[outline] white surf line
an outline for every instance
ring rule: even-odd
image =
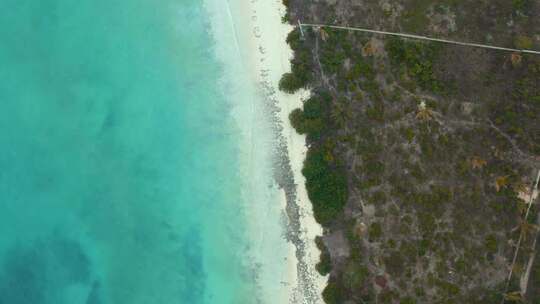
[[[319,24],[301,23],[299,20],[299,28],[303,34],[302,27],[310,27],[319,28],[323,27],[337,29],[355,31],[365,32],[377,34],[386,35],[396,36],[413,39],[425,40],[457,45],[475,47],[505,51],[524,53],[540,55],[540,51],[517,49],[502,47],[473,43],[462,42],[443,39],[435,38],[411,34],[392,32],[383,31],[360,28],[334,25]]]
[[[228,0],[224,2],[226,2],[227,10],[227,12],[231,28],[231,30],[234,34],[234,40],[235,46],[237,50],[237,52],[241,57],[240,45],[238,36],[236,28],[232,14],[229,2]]]

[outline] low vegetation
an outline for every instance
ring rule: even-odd
[[[312,94],[303,107],[290,113],[291,123],[299,133],[306,134],[309,147],[303,171],[316,219],[325,229],[325,235],[317,241],[322,253],[317,269],[322,274],[330,274],[330,281],[323,294],[326,303],[505,303],[518,300],[533,303],[540,300],[536,286],[540,281],[539,258],[531,268],[529,288],[526,294],[520,291],[519,279],[527,273],[527,266],[534,253],[534,241],[538,234],[536,204],[530,209],[530,217],[525,218],[527,206],[521,197],[529,191],[540,164],[540,57],[369,35],[339,30],[305,28],[305,38],[301,39],[298,29],[290,33],[288,42],[295,52],[291,74],[285,74],[279,86],[287,93],[310,87]],[[539,28],[540,5],[527,0],[482,2],[446,0],[442,1],[408,0],[382,5],[376,0],[358,7],[346,2],[309,2],[288,0],[290,21],[317,19],[324,23],[355,24],[362,27],[377,28],[531,49],[540,47],[534,37]],[[345,236],[344,248],[327,248],[333,238]],[[520,238],[520,250],[515,263],[510,264]],[[506,289],[509,268],[514,273]],[[347,253],[332,256],[333,252]]]

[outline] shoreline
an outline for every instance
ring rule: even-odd
[[[250,59],[248,64],[252,70],[252,76],[260,86],[265,97],[268,114],[272,116],[276,147],[274,163],[275,179],[284,194],[282,204],[287,218],[286,239],[295,246],[290,259],[295,259],[295,265],[290,274],[294,283],[291,287],[289,299],[289,303],[304,303],[308,304],[323,303],[321,294],[327,283],[327,279],[316,272],[315,267],[319,260],[320,253],[315,243],[315,236],[322,235],[323,229],[315,220],[305,186],[305,179],[301,172],[307,149],[305,135],[297,134],[296,130],[290,124],[288,117],[293,110],[302,106],[303,100],[309,97],[310,91],[304,90],[292,95],[279,91],[278,86],[279,81],[284,73],[291,72],[290,59],[294,54],[286,42],[286,37],[293,28],[290,24],[281,22],[281,18],[285,13],[286,9],[281,0],[262,1],[258,0],[238,0],[239,15],[244,16],[240,23],[247,26],[236,30],[243,31],[241,36],[248,39],[249,46],[243,55]]]
[[[303,105],[303,99],[309,97],[310,92],[305,90],[293,95],[279,91],[278,84],[283,74],[291,71],[290,59],[294,54],[286,42],[286,37],[293,28],[290,24],[281,22],[286,9],[281,0],[227,0],[223,2],[205,0],[205,6],[210,16],[210,28],[216,42],[215,54],[223,65],[225,75],[219,85],[227,96],[231,107],[231,113],[244,137],[240,152],[246,161],[239,170],[246,179],[243,194],[245,201],[244,211],[247,226],[250,230],[250,247],[246,252],[246,266],[251,269],[251,277],[255,286],[256,300],[252,299],[249,303],[269,303],[264,299],[271,299],[271,303],[296,304],[324,304],[321,294],[327,283],[327,276],[321,276],[314,267],[319,261],[320,252],[315,243],[315,237],[322,234],[322,228],[315,220],[305,187],[305,179],[301,172],[307,149],[305,136],[297,134],[288,119],[289,113]]]

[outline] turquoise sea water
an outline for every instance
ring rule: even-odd
[[[229,114],[231,105],[217,85],[224,67],[213,57],[214,42],[208,30],[208,21],[200,0],[82,0],[0,0],[0,304],[65,304],[254,303],[255,285],[250,268],[243,254],[249,247],[242,204],[238,128]]]

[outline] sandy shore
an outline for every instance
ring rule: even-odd
[[[235,0],[230,2],[230,7],[235,20],[236,30],[242,38],[248,37],[248,45],[243,41],[239,44],[246,49],[239,50],[253,68],[253,75],[260,84],[262,89],[268,100],[269,112],[274,114],[279,147],[276,163],[277,179],[284,192],[283,204],[288,218],[288,238],[294,245],[290,260],[295,260],[291,266],[290,281],[291,303],[323,303],[320,295],[328,279],[319,275],[315,270],[315,265],[318,261],[320,253],[314,242],[315,237],[322,234],[322,227],[315,222],[312,211],[312,207],[305,188],[305,179],[301,173],[307,149],[306,145],[305,136],[297,134],[289,122],[288,115],[294,109],[302,106],[302,100],[309,96],[309,92],[303,91],[293,95],[283,93],[278,90],[278,84],[283,74],[290,71],[290,59],[292,55],[292,51],[286,43],[286,37],[293,27],[280,21],[286,10],[281,0]]]
[[[234,54],[236,65],[225,64],[228,77],[220,85],[234,104],[233,114],[237,119],[246,139],[243,158],[248,161],[244,170],[251,182],[246,200],[254,205],[247,208],[247,216],[254,233],[252,253],[256,263],[254,279],[259,281],[259,303],[322,304],[321,293],[326,284],[327,278],[319,275],[315,269],[320,253],[314,242],[315,237],[322,234],[322,228],[314,221],[311,205],[304,186],[305,180],[301,173],[306,151],[305,136],[298,135],[289,123],[288,115],[294,109],[302,106],[302,101],[310,94],[306,90],[293,95],[285,94],[278,90],[278,84],[283,74],[290,71],[290,60],[292,53],[285,39],[293,27],[280,21],[286,9],[280,0],[208,0],[208,8],[211,18],[211,27],[218,46],[216,53],[226,64],[232,58],[226,57]],[[261,187],[267,182],[261,173],[267,178],[273,176],[274,191],[280,203],[272,206],[273,198],[261,197],[269,192]],[[253,90],[253,98],[247,102],[239,92],[248,92]],[[283,235],[274,236],[273,231],[283,231]],[[236,83],[229,83],[231,78],[235,79]],[[261,206],[257,201],[266,201]],[[281,215],[283,222],[277,223]],[[275,225],[283,225],[275,229]],[[265,168],[268,163],[269,171]]]

